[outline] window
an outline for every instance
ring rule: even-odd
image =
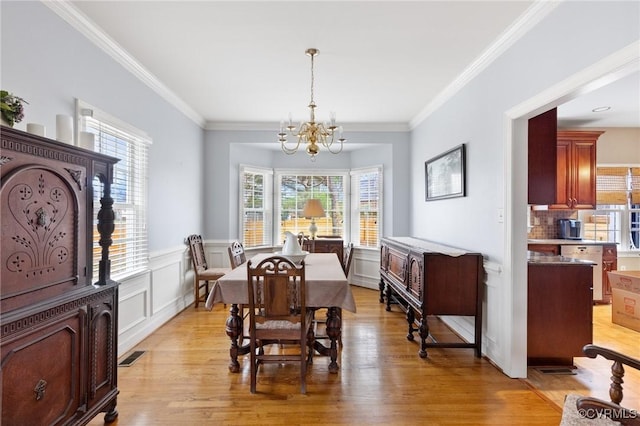
[[[352,190],[352,208],[351,221],[352,225],[351,236],[351,240],[356,245],[367,247],[375,247],[379,246],[381,230],[381,218],[382,172],[382,166],[373,168],[355,170],[351,172]]]
[[[346,241],[364,247],[377,247],[382,233],[381,209],[382,205],[382,166],[348,171],[332,170],[328,171],[316,170],[312,173],[302,170],[278,170],[262,169],[243,165],[240,169],[240,209],[241,213],[240,232],[245,247],[279,245],[283,243],[286,230],[296,234],[300,232],[309,233],[311,219],[303,217],[302,212],[307,199],[319,199],[326,213],[324,218],[315,218],[318,236],[340,236]]]
[[[247,166],[240,166],[240,208],[240,233],[245,248],[264,246],[272,245],[272,171],[269,169],[252,168]]]
[[[94,150],[120,159],[114,166],[113,182],[111,186],[111,195],[114,201],[113,208],[115,215],[115,227],[112,237],[113,242],[110,248],[111,276],[121,278],[145,270],[148,264],[147,203],[148,148],[152,141],[143,132],[79,100],[77,106],[78,127],[80,131],[90,132],[95,135]],[[97,230],[97,214],[100,208],[99,198],[102,193],[102,185],[96,178],[93,183],[94,187],[93,275],[96,280],[101,249],[98,243],[100,236]]]
[[[296,234],[300,232],[309,233],[308,229],[311,223],[311,219],[302,217],[302,212],[305,202],[310,199],[319,199],[324,209],[326,215],[322,218],[315,218],[315,222],[318,229],[317,236],[327,235],[345,237],[345,205],[347,173],[332,171],[327,172],[315,171],[313,175],[302,171],[276,171],[277,189],[276,194],[277,216],[279,220],[277,224],[277,240],[274,244],[280,244],[284,241],[286,230]]]
[[[579,216],[583,221],[584,231],[582,236],[586,239],[619,243],[621,250],[640,250],[640,168],[636,167],[618,166],[620,167],[597,167],[596,181],[597,211],[580,211]]]

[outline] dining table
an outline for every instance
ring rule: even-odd
[[[326,336],[329,341],[329,347],[325,345],[316,338],[313,343],[313,349],[322,355],[329,355],[330,361],[328,369],[330,373],[336,373],[340,370],[337,363],[338,347],[337,343],[341,336],[342,326],[341,309],[356,313],[356,307],[354,298],[340,261],[335,253],[309,253],[304,257],[305,273],[305,298],[307,307],[315,309],[327,308],[326,329]],[[205,308],[211,311],[216,303],[230,304],[230,315],[226,321],[225,330],[231,341],[229,371],[236,373],[240,371],[238,356],[248,354],[250,349],[248,344],[238,344],[239,338],[243,337],[244,329],[244,319],[239,307],[248,304],[248,290],[247,261],[229,272],[215,282],[206,300]],[[278,254],[272,253],[258,253],[250,259],[251,265],[257,265],[260,261]]]

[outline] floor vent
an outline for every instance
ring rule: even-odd
[[[134,364],[136,360],[140,358],[145,352],[146,351],[134,351],[133,353],[128,356],[122,361],[117,365],[124,367],[128,367]]]
[[[574,368],[564,367],[545,367],[543,368],[537,368],[535,369],[544,374],[559,375],[576,375],[575,369]]]

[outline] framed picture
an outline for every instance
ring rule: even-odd
[[[466,166],[465,159],[465,144],[462,144],[425,162],[425,175],[426,201],[465,196],[465,170]]]

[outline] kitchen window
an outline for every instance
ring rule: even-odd
[[[579,211],[579,217],[583,222],[583,238],[601,241],[620,243],[620,250],[640,250],[640,167],[626,166],[599,166],[597,170],[596,181],[597,209],[592,211]]]

